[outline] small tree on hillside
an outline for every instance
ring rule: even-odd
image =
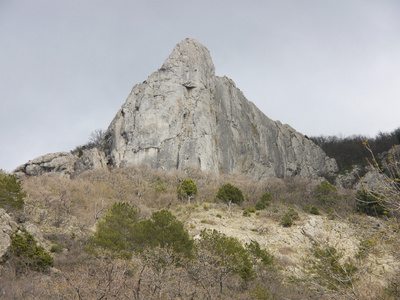
[[[217,193],[216,198],[226,203],[232,203],[239,204],[244,201],[244,197],[242,192],[238,187],[234,186],[229,183],[223,185],[219,188]]]
[[[188,201],[189,204],[190,202],[190,201],[197,193],[197,187],[193,180],[189,178],[186,178],[182,183],[179,189],[178,190],[178,196],[181,197],[187,197]]]
[[[22,209],[24,205],[24,198],[26,194],[23,190],[21,181],[18,180],[15,176],[10,174],[6,174],[0,171],[0,207],[7,209],[14,208],[18,209]]]

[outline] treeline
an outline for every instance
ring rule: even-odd
[[[362,143],[367,141],[374,153],[377,154],[387,151],[395,145],[400,144],[400,128],[398,128],[389,133],[378,133],[375,137],[371,138],[361,135],[353,135],[348,137],[328,136],[323,136],[309,137],[313,142],[322,148],[325,153],[330,157],[335,158],[338,164],[340,170],[346,170],[351,169],[353,165],[358,165],[365,166],[367,162],[366,158],[370,157],[370,154]]]

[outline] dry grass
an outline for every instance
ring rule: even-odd
[[[341,199],[332,207],[324,207],[315,201],[314,190],[319,182],[298,178],[278,179],[274,178],[257,181],[242,175],[225,175],[220,177],[194,169],[168,172],[150,169],[145,166],[134,166],[121,169],[88,171],[71,180],[50,175],[26,178],[23,186],[28,195],[26,200],[25,219],[40,228],[49,245],[59,245],[64,251],[54,255],[56,270],[46,274],[30,272],[17,277],[6,263],[0,266],[0,299],[17,299],[91,299],[103,296],[112,299],[137,299],[138,279],[142,280],[142,296],[148,299],[179,299],[207,299],[207,295],[184,269],[176,267],[167,269],[164,278],[149,266],[142,271],[144,261],[137,257],[132,262],[93,259],[84,253],[83,248],[95,224],[113,203],[125,201],[139,208],[141,219],[147,218],[156,210],[168,208],[183,222],[191,233],[196,234],[203,228],[212,228],[243,236],[242,240],[247,241],[251,238],[264,238],[274,235],[274,228],[279,228],[279,221],[291,205],[299,213],[300,219],[296,220],[293,228],[281,229],[289,235],[309,221],[309,215],[305,213],[305,206],[316,205],[323,215],[332,209],[337,221],[347,222],[359,235],[359,240],[376,239],[377,246],[371,255],[384,257],[389,251],[392,257],[399,258],[398,237],[393,221],[380,221],[379,227],[364,216],[354,215],[355,206],[354,191],[340,190]],[[291,245],[283,245],[275,248],[277,255],[275,269],[258,270],[258,278],[244,287],[239,284],[236,278],[232,277],[232,286],[221,294],[221,298],[255,299],[255,293],[263,291],[260,287],[267,287],[272,299],[302,299],[309,297],[322,300],[323,296],[310,293],[304,282],[297,282],[297,286],[283,284],[290,281],[284,270],[299,268],[296,256],[307,255]],[[229,211],[226,204],[218,203],[215,196],[219,187],[228,182],[241,189],[245,197],[245,202]],[[357,282],[358,299],[373,299],[374,295],[381,295],[385,300],[385,284],[391,283],[382,274],[382,282],[373,281],[372,277],[365,276]],[[177,197],[177,190],[184,178],[192,178],[198,187],[198,195],[190,203]],[[241,215],[244,209],[257,203],[266,191],[272,195],[271,205],[248,218]],[[100,285],[107,285],[112,278],[112,285],[108,290],[100,289]],[[161,293],[151,294],[156,284],[160,285]],[[156,278],[160,279],[158,283],[153,282]]]

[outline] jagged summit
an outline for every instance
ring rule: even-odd
[[[215,77],[215,68],[208,49],[195,39],[187,38],[175,46],[172,52],[159,70],[166,73],[162,75],[168,76],[177,77],[181,80],[182,85],[189,88],[199,87],[201,86],[208,87],[210,84],[210,78]]]
[[[145,163],[154,168],[162,168],[167,170],[194,167],[218,173],[242,173],[251,175],[257,178],[294,176],[309,177],[316,177],[337,171],[336,162],[325,155],[323,151],[309,140],[289,126],[273,121],[263,114],[254,104],[247,100],[231,79],[215,76],[215,69],[209,51],[204,45],[193,39],[186,39],[176,45],[159,70],[150,75],[142,84],[135,85],[127,99],[110,124],[103,139],[100,147],[86,151],[81,156],[64,153],[40,157],[18,168],[15,172],[30,175],[35,175],[50,171],[57,171],[68,176],[78,174],[87,169],[109,166],[122,167],[132,164]]]

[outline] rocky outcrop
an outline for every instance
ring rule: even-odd
[[[36,176],[51,173],[55,173],[63,177],[69,178],[78,175],[86,170],[100,168],[107,168],[107,162],[104,153],[95,148],[84,151],[81,155],[62,152],[47,154],[30,161],[14,170],[14,173],[18,178],[25,175],[30,176]]]
[[[12,220],[11,216],[7,214],[5,210],[1,208],[0,209],[0,260],[6,254],[8,250],[11,245],[11,237],[10,237],[17,229],[18,231],[18,226],[16,222]]]
[[[155,72],[143,83],[134,87],[127,100],[115,117],[105,134],[103,145],[110,163],[118,168],[131,164],[146,163],[154,168],[175,169],[183,169],[188,166],[196,166],[203,170],[210,170],[216,173],[245,173],[257,178],[294,176],[315,177],[335,172],[337,168],[335,161],[327,157],[319,147],[289,126],[273,121],[263,114],[254,104],[247,100],[231,79],[215,76],[213,63],[208,49],[194,39],[186,39],[175,47],[172,53],[159,70]]]
[[[159,70],[150,75],[148,79],[141,84],[135,86],[111,123],[98,148],[84,151],[82,156],[65,153],[50,154],[36,159],[18,168],[15,172],[30,175],[38,175],[48,172],[57,172],[67,177],[76,175],[87,169],[103,168],[109,165],[116,167],[144,163],[154,168],[170,169],[184,169],[188,167],[197,167],[203,170],[210,170],[217,174],[232,173],[241,173],[248,174],[256,178],[296,176],[307,177],[316,177],[333,174],[337,169],[336,162],[325,155],[323,151],[311,141],[288,125],[283,125],[278,121],[273,121],[263,114],[252,102],[248,101],[230,78],[215,76],[215,69],[208,49],[194,39],[185,39],[174,48],[171,54]]]

